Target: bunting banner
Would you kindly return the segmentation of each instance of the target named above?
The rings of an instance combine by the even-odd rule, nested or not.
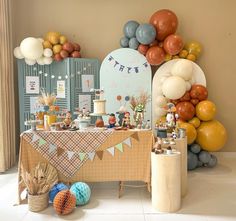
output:
[[[96,151],[96,153],[99,159],[102,160],[103,156],[103,151]]]
[[[137,132],[135,132],[135,133],[131,135],[131,137],[138,141],[139,141],[139,137]]]
[[[35,142],[41,138],[36,134],[34,134],[31,142],[33,142],[31,143]]]
[[[120,143],[114,146],[121,152],[123,152],[123,145],[124,144]]]
[[[128,147],[132,147],[131,143],[131,139],[129,138],[126,139],[122,142],[128,146]]]
[[[75,153],[76,152],[71,151],[67,151],[67,155],[69,160],[71,160],[73,156]]]
[[[38,145],[39,147],[47,143],[44,139],[40,138],[39,137],[39,141]]]
[[[79,155],[80,161],[83,161],[86,155],[86,153],[80,152]]]
[[[93,161],[96,153],[94,152],[96,151],[87,153],[88,157],[91,161]]]
[[[113,157],[115,153],[115,148],[113,147],[109,147],[111,148],[106,149]]]
[[[49,144],[49,154],[53,152],[57,149],[56,145],[52,144]]]
[[[66,151],[60,147],[58,147],[57,150],[57,157],[59,157]]]

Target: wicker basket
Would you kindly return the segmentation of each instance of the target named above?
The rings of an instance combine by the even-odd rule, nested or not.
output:
[[[32,195],[28,194],[28,202],[29,210],[33,212],[38,212],[43,210],[47,208],[48,207],[49,197],[49,193],[48,192],[41,195]]]

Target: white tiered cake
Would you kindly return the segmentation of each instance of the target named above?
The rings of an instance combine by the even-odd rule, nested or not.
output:
[[[106,107],[105,109],[106,100],[102,100],[98,99],[97,100],[93,100],[94,104],[94,113],[92,114],[105,115],[106,113]]]

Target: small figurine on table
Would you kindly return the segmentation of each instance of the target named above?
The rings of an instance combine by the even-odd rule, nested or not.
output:
[[[116,123],[116,118],[114,113],[111,113],[109,117],[108,122],[109,123],[108,128],[114,128]]]
[[[125,112],[124,117],[122,121],[122,127],[127,128],[131,128],[130,119],[130,113],[129,112]]]
[[[68,128],[70,125],[72,121],[72,119],[71,112],[69,111],[66,112],[66,117],[63,122],[63,126],[66,128]]]

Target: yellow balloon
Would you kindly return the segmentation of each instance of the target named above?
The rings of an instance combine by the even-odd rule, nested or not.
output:
[[[223,125],[218,121],[216,120],[211,120],[213,121],[203,122],[202,122],[200,126],[197,130],[197,137],[196,141],[202,148],[203,149],[211,152],[220,150],[225,144],[227,139],[227,132]]]
[[[216,107],[214,103],[208,100],[204,100],[204,101],[199,102],[196,107],[196,115],[200,120],[205,121],[209,121],[214,119],[216,112]]]
[[[198,128],[200,126],[201,122],[200,122],[199,118],[195,117],[190,120],[188,122],[194,126],[196,128]]]
[[[185,122],[179,122],[179,127],[182,128],[186,129],[187,141],[188,144],[192,144],[195,140],[197,136],[197,132],[195,128],[192,124]]]
[[[189,53],[195,55],[197,57],[199,56],[202,50],[202,47],[200,43],[195,41],[190,41],[192,42],[188,42],[184,47],[188,52]]]

